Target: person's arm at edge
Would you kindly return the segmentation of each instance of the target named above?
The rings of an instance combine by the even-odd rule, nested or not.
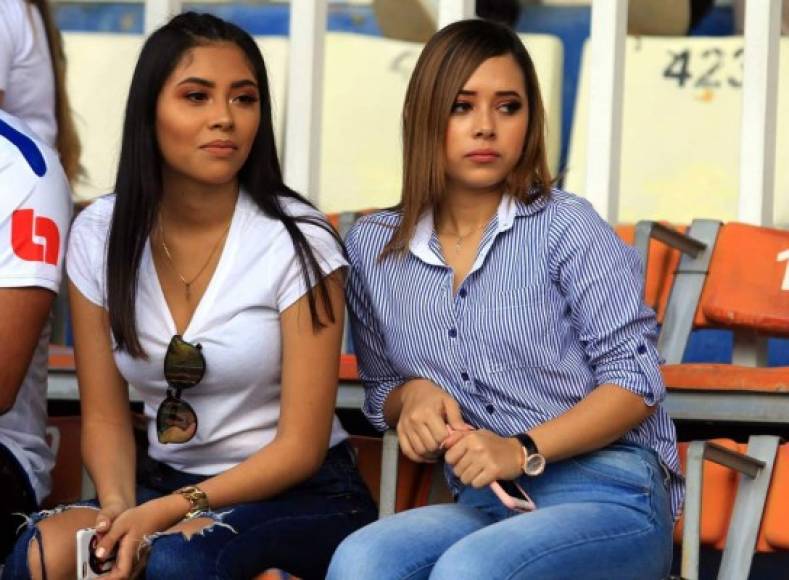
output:
[[[108,314],[106,310],[88,300],[70,280],[69,294],[74,333],[74,347],[77,376],[79,384],[82,416],[82,454],[87,468],[96,486],[99,501],[102,508],[115,505],[117,513],[135,505],[135,476],[136,458],[127,385],[115,365],[111,346]]]
[[[649,315],[641,300],[641,270],[634,251],[623,244],[586,201],[576,200],[565,205],[562,211],[557,211],[552,228],[552,260],[558,281],[568,299],[579,336],[586,337],[586,351],[599,385],[564,414],[536,427],[529,432],[541,453],[551,462],[604,447],[617,440],[650,416],[663,396],[664,390],[657,365],[658,357],[650,336],[654,323],[654,315]],[[600,319],[607,320],[607,334],[599,334]],[[639,343],[645,348],[643,356],[636,352]],[[564,233],[573,230],[578,233],[569,236]],[[642,364],[635,358],[642,357]]]
[[[48,317],[55,294],[47,289],[36,287],[27,287],[23,288],[0,288],[0,342],[3,346],[0,362],[0,415],[10,411],[14,405],[20,388],[27,372]]]

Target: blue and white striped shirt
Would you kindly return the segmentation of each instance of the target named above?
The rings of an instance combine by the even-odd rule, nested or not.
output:
[[[507,436],[526,431],[566,412],[599,385],[613,383],[641,396],[648,405],[659,405],[665,395],[656,346],[656,321],[653,311],[641,301],[642,267],[636,252],[624,244],[584,199],[558,190],[528,205],[505,195],[484,233],[474,265],[455,295],[452,290],[453,273],[443,258],[430,210],[420,218],[406,254],[377,261],[401,217],[397,211],[382,211],[358,220],[346,239],[351,266],[346,290],[360,375],[366,387],[364,413],[376,428],[387,429],[383,414],[383,404],[392,389],[413,378],[425,378],[444,388],[460,405],[467,423]],[[655,450],[671,473],[670,492],[674,516],[679,513],[683,494],[674,425],[662,407],[623,438]],[[457,490],[458,481],[449,482]]]

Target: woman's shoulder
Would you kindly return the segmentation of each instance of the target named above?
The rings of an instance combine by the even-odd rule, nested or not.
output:
[[[592,227],[605,224],[605,220],[601,217],[590,202],[586,199],[576,194],[553,187],[543,202],[546,215],[550,221],[550,230],[564,230],[568,228],[577,228],[583,225]]]
[[[402,212],[397,209],[385,209],[359,217],[349,231],[346,241],[349,251],[353,250],[366,253],[365,250],[377,256],[390,239],[402,220]]]
[[[13,17],[20,20],[25,14],[25,0],[0,0],[0,13],[4,18]]]
[[[266,228],[271,232],[285,231],[284,225],[276,216],[263,209],[248,192],[243,190],[238,202],[240,213],[251,219],[252,223]],[[309,217],[326,222],[326,217],[320,211],[304,200],[286,195],[279,194],[275,196],[277,204],[284,214],[293,218]]]
[[[589,201],[574,193],[557,188],[552,188],[548,196],[547,205],[555,211],[564,213],[577,215],[586,214],[590,212],[594,213],[595,211]]]
[[[92,201],[83,209],[77,214],[72,227],[72,233],[80,231],[88,231],[106,235],[110,227],[115,201],[115,194],[107,194]]]
[[[278,195],[277,197],[280,205],[286,214],[294,218],[309,217],[324,221],[328,223],[326,216],[319,210],[310,204],[301,199],[285,195]]]

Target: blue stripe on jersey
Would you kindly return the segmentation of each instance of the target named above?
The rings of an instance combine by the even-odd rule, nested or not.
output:
[[[346,239],[351,265],[348,282],[348,302],[360,375],[366,386],[365,415],[378,429],[386,429],[382,405],[393,388],[412,378],[426,378],[443,387],[461,406],[466,422],[507,436],[526,431],[567,411],[599,385],[613,383],[643,397],[647,404],[658,406],[650,417],[622,438],[655,450],[670,471],[673,514],[679,514],[683,493],[673,422],[660,404],[665,395],[656,346],[656,315],[641,300],[642,266],[635,250],[625,245],[585,200],[557,190],[529,205],[505,196],[483,235],[475,264],[454,295],[452,291],[453,273],[444,261],[429,211],[420,219],[406,254],[377,260],[401,216],[396,211],[384,211],[360,219]]]
[[[43,154],[33,140],[26,135],[20,132],[4,121],[0,120],[0,137],[4,137],[14,145],[20,152],[33,172],[40,177],[45,175],[47,168]]]

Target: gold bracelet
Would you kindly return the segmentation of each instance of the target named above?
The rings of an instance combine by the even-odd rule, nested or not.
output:
[[[196,486],[186,486],[174,491],[173,494],[178,494],[185,498],[190,504],[190,508],[183,518],[187,519],[191,519],[209,511],[210,508],[207,496],[203,490]]]

